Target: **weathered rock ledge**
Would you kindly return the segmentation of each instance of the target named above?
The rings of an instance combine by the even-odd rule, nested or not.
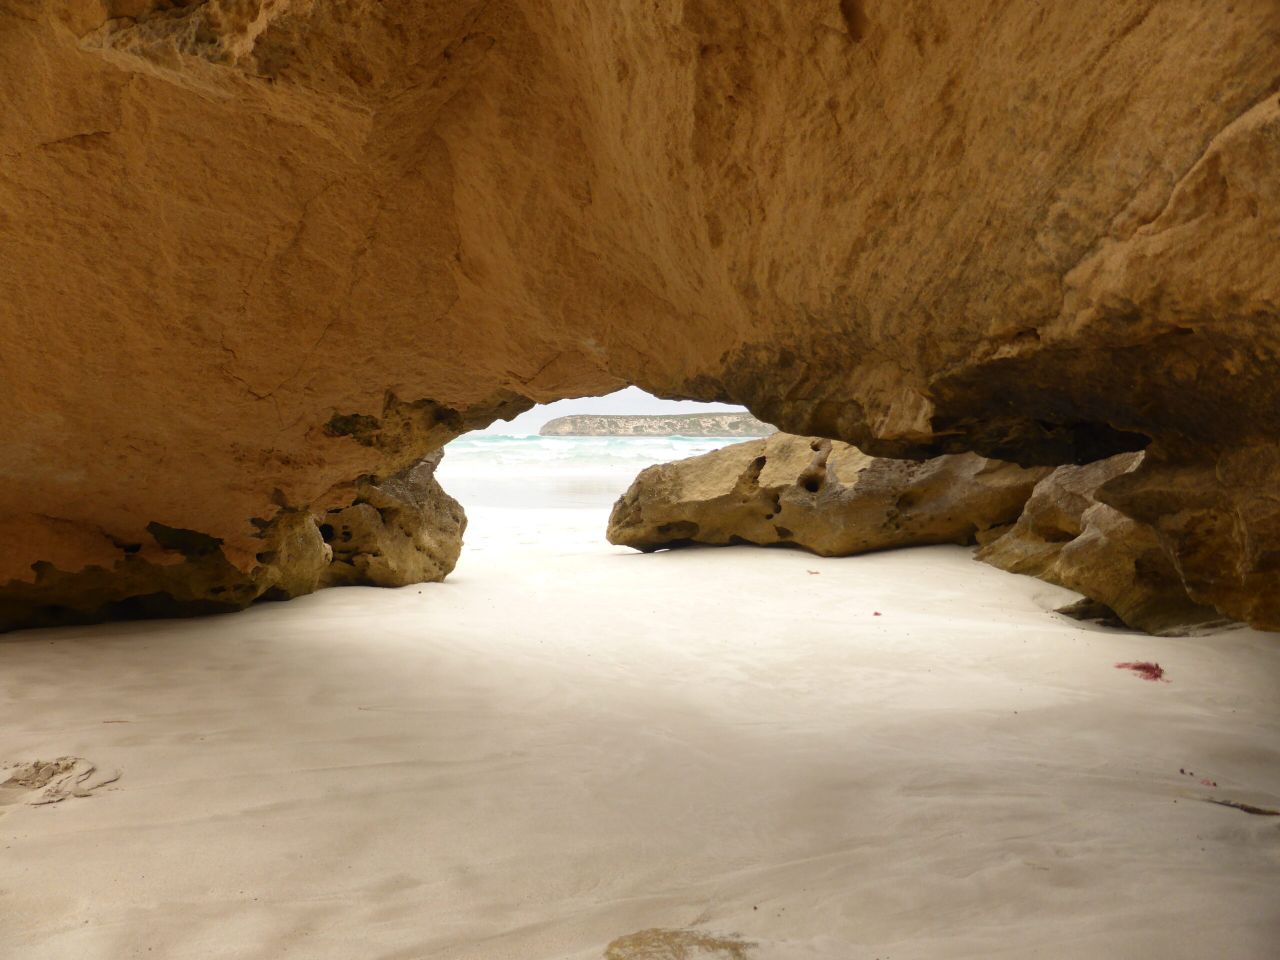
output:
[[[1031,575],[1078,591],[1091,601],[1072,613],[1112,620],[1152,633],[1167,633],[1222,620],[1215,608],[1194,601],[1154,528],[1096,500],[1098,488],[1137,469],[1143,454],[1124,454],[1083,466],[1026,468],[969,454],[947,455],[922,462],[870,457],[843,443],[780,434],[644,470],[613,508],[607,534],[609,541],[647,551],[696,543],[719,545],[738,543],[794,545],[827,556],[843,556],[892,547],[940,543],[981,544],[977,558],[1012,572]]]
[[[460,505],[443,491],[433,474],[443,454],[438,452],[384,481],[362,480],[353,503],[318,515],[290,509],[262,527],[253,565],[245,572],[229,561],[219,541],[204,534],[152,524],[148,531],[151,544],[123,544],[123,558],[109,568],[93,566],[73,573],[46,566],[37,569],[35,582],[0,585],[0,630],[94,622],[105,619],[186,616],[235,611],[261,600],[285,600],[329,586],[361,585],[394,587],[443,579],[457,563],[467,519]]]
[[[945,543],[968,544],[986,538],[1016,520],[1037,481],[1047,474],[1050,468],[1025,468],[968,454],[948,455],[921,462],[872,457],[845,443],[778,433],[768,438],[729,446],[700,456],[646,468],[614,506],[607,531],[609,542],[647,550],[693,543],[721,545],[739,543],[796,545],[825,556],[840,556],[899,546]]]

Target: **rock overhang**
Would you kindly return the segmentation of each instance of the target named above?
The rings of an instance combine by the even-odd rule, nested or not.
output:
[[[853,441],[873,453],[918,457],[971,449],[1027,463],[1069,463],[1147,447],[1143,467],[1102,496],[1117,509],[1143,515],[1202,601],[1262,625],[1275,625],[1277,526],[1262,486],[1280,433],[1275,237],[1280,235],[1280,13],[1271,4],[1083,3],[1036,10],[992,3],[961,15],[942,2],[848,12],[837,2],[676,5],[506,2],[393,5],[334,2],[21,2],[2,13],[0,69],[13,102],[0,124],[0,225],[6,467],[0,480],[0,527],[9,545],[1,578],[19,586],[48,571],[112,570],[137,543],[162,567],[183,560],[147,536],[150,523],[219,539],[233,568],[253,568],[263,522],[348,503],[360,476],[386,477],[455,435],[531,403],[637,384],[659,395],[738,402],[787,431]]]

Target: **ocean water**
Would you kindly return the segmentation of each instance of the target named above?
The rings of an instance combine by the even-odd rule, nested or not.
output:
[[[730,444],[743,442],[743,438],[669,437],[573,437],[509,436],[473,433],[449,443],[437,475],[443,487],[466,507],[553,508],[608,508],[625,491],[637,474],[649,465],[695,456]]]

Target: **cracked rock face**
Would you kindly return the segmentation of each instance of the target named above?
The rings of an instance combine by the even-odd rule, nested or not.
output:
[[[1144,463],[1101,496],[1118,511],[1150,523],[1198,602],[1280,629],[1280,531],[1268,489],[1280,434],[1280,270],[1280,7],[1271,1],[1091,0],[1068,4],[698,0],[422,0],[8,0],[0,12],[0,268],[0,447],[0,590],[73,602],[75,577],[152,566],[180,579],[191,558],[147,532],[154,527],[212,537],[231,569],[249,577],[281,518],[351,504],[361,477],[387,478],[460,433],[542,402],[635,384],[665,396],[737,401],[784,430],[854,442],[871,453],[910,458],[971,451],[1027,464],[1078,463],[1146,447]],[[183,591],[235,578],[193,565]]]
[[[1172,451],[1162,448],[1145,453],[1142,467],[1106,482],[1097,492],[1098,499],[1155,531],[1163,549],[1172,558],[1188,595],[1198,603],[1214,607],[1226,616],[1266,629],[1280,630],[1280,501],[1275,492],[1280,470],[1280,446],[1258,443],[1205,456],[1199,449]]]
[[[994,535],[1018,516],[1037,481],[1050,471],[983,459],[973,454],[946,455],[923,462],[870,457],[849,444],[777,433],[767,439],[732,445],[700,456],[645,469],[613,507],[607,534],[609,542],[646,551],[695,543],[718,545],[739,543],[795,545],[825,556],[842,556],[892,547],[945,543],[968,544]]]
[[[1097,604],[1103,604],[1122,624],[1154,634],[1167,633],[1221,619],[1213,608],[1194,601],[1153,527],[1123,514],[1097,499],[1099,489],[1110,481],[1136,471],[1144,455],[1124,454],[1082,466],[1062,466],[1037,484],[1014,528],[978,550],[977,558],[1010,572],[1034,576],[1080,592]]]

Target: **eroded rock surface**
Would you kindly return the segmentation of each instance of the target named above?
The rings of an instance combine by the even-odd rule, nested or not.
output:
[[[977,558],[1010,572],[1035,576],[1082,593],[1094,603],[1079,609],[1085,618],[1106,617],[1109,610],[1125,625],[1152,633],[1164,633],[1221,619],[1213,607],[1194,602],[1155,528],[1125,515],[1095,498],[1100,487],[1137,469],[1144,454],[1124,454],[1082,466],[1062,466],[1037,484],[1014,528],[980,548]]]
[[[1085,0],[1075,3],[644,0],[423,0],[7,0],[0,12],[0,324],[0,543],[0,589],[10,602],[84,605],[86,592],[142,601],[164,568],[167,591],[214,603],[277,549],[266,532],[352,502],[360,476],[389,477],[459,433],[541,402],[636,384],[665,396],[740,402],[782,430],[855,442],[873,454],[919,457],[970,450],[1027,464],[1077,463],[1147,446],[1150,456],[1103,499],[1154,525],[1199,602],[1280,629],[1280,534],[1270,492],[1280,432],[1280,92],[1280,6],[1269,0]],[[185,531],[217,541],[224,571],[203,553],[148,531]]]
[[[120,544],[120,557],[107,564],[93,564],[70,573],[46,563],[36,564],[34,581],[15,580],[0,586],[0,630],[86,623],[107,619],[190,616],[239,610],[260,599],[287,599],[315,591],[329,563],[330,553],[311,514],[303,511],[286,511],[261,526],[256,543],[259,549],[246,569],[230,561],[220,540],[203,533],[150,524],[140,542]]]
[[[1280,445],[1254,444],[1209,455],[1195,448],[1159,448],[1147,452],[1140,467],[1106,482],[1095,494],[1099,500],[1151,527],[1173,559],[1188,595],[1198,603],[1213,606],[1226,616],[1268,629],[1280,630],[1280,497],[1276,494],[1280,468]]]
[[[923,462],[870,457],[849,444],[777,433],[767,439],[732,445],[700,456],[646,468],[614,506],[607,531],[609,542],[645,550],[695,543],[722,545],[731,543],[792,544],[826,556],[842,556],[891,547],[943,543],[972,543],[1015,521],[1037,481],[1049,472],[1047,468],[1025,468],[968,454],[947,455]]]
[[[110,567],[93,566],[70,574],[41,564],[32,583],[18,582],[0,586],[0,630],[85,623],[114,618],[176,617],[237,611],[259,600],[286,600],[329,586],[362,585],[391,587],[441,580],[455,567],[467,521],[461,506],[441,489],[433,474],[443,454],[439,451],[384,481],[362,480],[353,503],[318,516],[305,511],[283,511],[260,528],[253,562],[246,571],[229,561],[222,542],[198,531],[172,529],[153,523],[147,530],[148,543],[122,545],[123,556]]]
[[[832,557],[891,547],[936,543],[981,543],[977,558],[1009,572],[1034,576],[1085,594],[1086,600],[1065,613],[1160,634],[1222,621],[1215,607],[1196,600],[1156,527],[1121,513],[1098,498],[1140,467],[1144,453],[1122,454],[1081,466],[1026,468],[965,453],[914,462],[871,457],[839,442],[777,434],[769,439],[737,444],[703,455],[645,469],[615,506],[607,529],[610,542],[646,550],[696,543],[792,544]],[[1155,508],[1152,513],[1169,525],[1175,522]]]
[[[393,587],[442,580],[454,568],[459,556],[467,518],[460,504],[442,490],[434,475],[442,454],[436,453],[405,471],[381,482],[369,481],[361,485],[358,499],[349,507],[328,512],[319,527],[332,552],[332,559],[321,579],[321,586],[358,585]]]

